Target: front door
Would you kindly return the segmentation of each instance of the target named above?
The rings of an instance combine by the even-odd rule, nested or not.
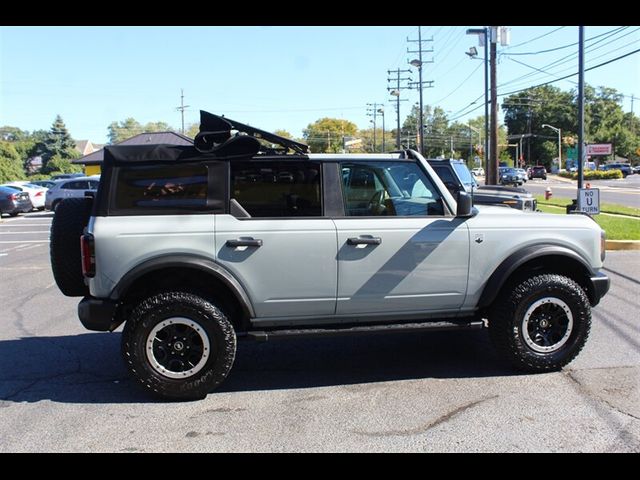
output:
[[[469,253],[469,232],[464,220],[446,215],[442,199],[424,171],[414,162],[400,161],[347,162],[341,165],[345,217],[334,220],[337,228],[338,242],[338,292],[336,313],[340,315],[393,312],[411,313],[457,311],[464,301],[467,285]]]

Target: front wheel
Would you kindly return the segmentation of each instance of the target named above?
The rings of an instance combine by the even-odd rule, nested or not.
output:
[[[561,275],[553,274],[541,274],[519,282],[497,298],[489,317],[489,332],[494,345],[499,353],[519,369],[535,373],[559,370],[573,360],[584,346],[589,334],[591,322],[591,311],[589,301],[584,291],[575,281]]]
[[[164,292],[148,298],[136,307],[125,325],[122,340],[122,351],[124,359],[132,375],[146,387],[158,395],[169,399],[190,400],[203,398],[226,378],[233,364],[236,348],[236,337],[233,327],[223,312],[210,302],[195,294],[183,292]]]

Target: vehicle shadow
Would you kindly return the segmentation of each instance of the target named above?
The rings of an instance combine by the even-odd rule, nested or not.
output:
[[[495,356],[485,331],[405,333],[309,339],[279,340],[262,343],[251,341],[239,341],[235,364],[229,377],[217,391],[233,392],[317,387],[428,378],[465,378],[512,375],[516,373]],[[43,400],[65,403],[154,403],[162,401],[145,391],[130,378],[120,355],[120,334],[88,333],[55,337],[31,337],[0,341],[0,356],[5,366],[0,372],[0,408],[12,402],[37,402]]]
[[[318,387],[429,378],[447,379],[454,378],[474,378],[515,375],[519,374],[497,357],[485,331],[467,331],[416,333],[370,334],[344,337],[286,340],[275,340],[264,343],[249,341],[239,342],[235,364],[228,378],[218,390],[226,392]]]

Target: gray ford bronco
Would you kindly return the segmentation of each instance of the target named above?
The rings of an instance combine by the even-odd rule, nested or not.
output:
[[[486,328],[498,352],[516,367],[527,372],[546,372],[560,369],[577,356],[588,338],[592,308],[609,289],[609,280],[602,272],[605,234],[588,215],[531,215],[511,208],[473,204],[464,191],[455,200],[426,160],[414,150],[372,155],[309,154],[307,146],[207,112],[201,112],[201,127],[193,146],[106,146],[101,182],[95,197],[63,200],[56,212],[51,231],[51,265],[58,286],[64,295],[84,297],[77,308],[80,320],[88,330],[112,331],[124,323],[121,352],[132,375],[146,388],[167,399],[201,399],[225,379],[234,363],[236,340],[383,332]]]

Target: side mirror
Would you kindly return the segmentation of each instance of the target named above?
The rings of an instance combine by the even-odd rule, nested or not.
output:
[[[457,203],[456,217],[472,217],[472,197],[465,192],[460,192],[458,196]]]

